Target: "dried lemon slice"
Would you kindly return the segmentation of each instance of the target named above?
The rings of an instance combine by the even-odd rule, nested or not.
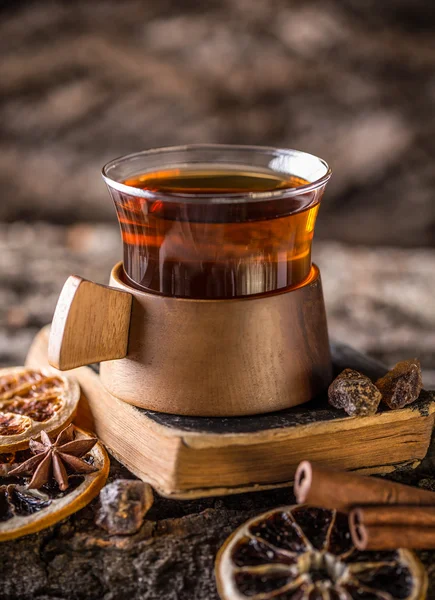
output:
[[[219,552],[216,561],[216,576],[219,594],[222,600],[343,600],[421,600],[426,597],[427,575],[422,565],[412,552],[401,549],[391,552],[360,552],[353,546],[345,515],[328,510],[302,506],[292,506],[272,510],[252,519],[237,529],[227,540]]]
[[[110,462],[106,452],[101,443],[97,442],[85,457],[86,461],[95,468],[94,472],[82,474],[73,474],[69,476],[69,488],[63,492],[54,481],[38,490],[28,489],[27,485],[29,478],[8,476],[5,471],[2,475],[0,470],[0,541],[9,540],[39,531],[52,525],[84,507],[96,496],[105,484],[108,474]],[[89,438],[90,435],[79,429],[75,428],[76,439]],[[10,469],[15,465],[10,465]]]
[[[80,396],[80,388],[76,381],[47,368],[39,370],[22,367],[0,369],[0,453],[12,452],[28,446],[29,438],[37,436],[43,429],[48,433],[54,433],[73,420]]]

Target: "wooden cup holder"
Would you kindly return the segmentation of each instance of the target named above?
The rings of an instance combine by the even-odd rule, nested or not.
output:
[[[65,370],[101,361],[101,381],[107,391],[119,399],[137,406],[161,412],[197,416],[225,416],[250,415],[275,411],[305,403],[324,390],[331,381],[332,371],[323,294],[319,270],[313,266],[309,277],[301,286],[278,292],[225,300],[196,300],[163,296],[138,290],[125,283],[121,262],[112,271],[109,288],[74,276],[68,279],[61,293],[52,324],[49,346],[49,363],[58,369]]]

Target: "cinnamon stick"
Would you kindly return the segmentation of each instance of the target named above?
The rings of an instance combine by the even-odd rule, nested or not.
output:
[[[435,527],[435,506],[410,506],[402,505],[398,506],[384,505],[382,506],[361,506],[353,509],[350,513],[349,520],[355,520],[365,526],[402,526]]]
[[[358,550],[394,550],[398,548],[425,549],[435,549],[435,527],[426,525],[411,524],[433,519],[433,509],[408,507],[397,507],[396,516],[387,516],[387,510],[395,507],[377,507],[379,511],[377,522],[374,513],[366,514],[366,508],[352,510],[349,516],[349,527],[353,543]],[[387,524],[393,517],[403,521],[403,523],[393,524]],[[412,520],[411,515],[419,509],[420,515]],[[410,520],[405,524],[406,511]]]
[[[384,504],[426,506],[435,506],[435,493],[373,477],[363,476],[347,472],[342,472],[317,466],[308,461],[304,461],[299,464],[295,477],[294,491],[298,503],[305,503],[315,506],[336,510],[347,513],[354,507],[363,505],[380,505]]]

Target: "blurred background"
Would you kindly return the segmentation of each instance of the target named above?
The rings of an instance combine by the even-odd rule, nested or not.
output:
[[[331,335],[393,365],[397,360],[417,356],[423,361],[425,386],[435,386],[435,13],[432,0],[206,0],[180,0],[0,1],[0,363],[21,365],[35,331],[50,321],[61,286],[71,272],[105,283],[111,267],[121,256],[118,228],[112,203],[100,177],[101,166],[113,157],[151,147],[200,142],[263,144],[302,149],[325,158],[334,170],[318,219],[314,255],[322,270]]]

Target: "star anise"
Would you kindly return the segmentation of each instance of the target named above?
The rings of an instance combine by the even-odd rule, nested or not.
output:
[[[80,458],[88,453],[98,440],[94,438],[88,438],[75,439],[74,425],[70,425],[61,431],[53,443],[45,431],[41,431],[41,442],[31,439],[29,443],[30,449],[35,456],[33,456],[9,472],[9,475],[31,474],[32,478],[28,485],[28,489],[39,489],[54,477],[61,491],[65,491],[69,486],[67,468],[74,473],[89,473],[98,470]]]

